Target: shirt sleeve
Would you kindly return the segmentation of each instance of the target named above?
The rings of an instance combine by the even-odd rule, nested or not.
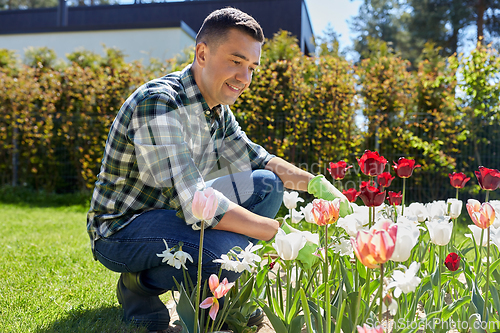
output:
[[[225,117],[225,127],[224,148],[222,151],[222,155],[228,160],[230,164],[235,166],[238,170],[243,171],[261,169],[265,168],[266,164],[275,156],[269,153],[261,146],[251,141],[240,127],[232,112],[228,107]]]
[[[184,125],[188,120],[182,105],[178,105],[167,94],[156,94],[144,100],[137,105],[129,126],[129,137],[134,145],[140,180],[147,185],[161,188],[163,195],[169,199],[169,205],[178,212],[178,216],[184,218],[187,224],[192,225],[194,229],[199,229],[200,221],[192,215],[192,202],[195,191],[205,189],[204,180],[194,161],[188,145],[185,140]],[[207,226],[212,227],[216,225],[227,210],[229,203],[227,198],[218,192],[218,208],[216,214],[217,218],[207,221]]]

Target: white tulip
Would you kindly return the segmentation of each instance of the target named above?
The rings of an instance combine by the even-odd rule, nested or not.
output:
[[[431,203],[427,203],[425,206],[428,212],[430,220],[431,219],[435,217],[438,217],[447,215],[447,206],[445,201],[443,200],[437,200],[439,201],[434,201]]]
[[[463,202],[460,200],[452,198],[449,198],[447,201],[447,207],[449,207],[449,214],[450,218],[455,219],[459,217],[461,213],[462,209]]]
[[[435,217],[430,221],[426,222],[427,229],[428,229],[431,242],[437,245],[443,246],[448,244],[451,238],[453,227],[453,223],[449,221],[449,216],[442,216],[440,217]]]
[[[299,212],[294,209],[291,210],[292,214],[291,222],[295,224],[301,222],[304,217],[304,214],[301,212]],[[284,218],[285,220],[291,217],[287,214]]]
[[[362,214],[356,212],[352,214],[347,215],[343,218],[339,218],[336,224],[336,226],[344,229],[348,235],[352,237],[356,237],[358,231],[364,228],[364,225],[367,225],[369,223],[368,219],[368,215]]]
[[[402,223],[398,222],[398,230],[396,239],[396,243],[394,251],[390,259],[394,261],[401,262],[408,260],[411,254],[412,249],[414,248],[418,241],[420,235],[420,231],[418,227],[411,222],[406,223]]]
[[[404,210],[405,216],[406,216],[410,218],[415,217],[418,221],[419,222],[423,222],[427,219],[429,218],[429,213],[426,207],[421,203],[412,203]]]
[[[297,203],[300,202],[304,202],[304,199],[299,197],[299,193],[295,191],[291,191],[291,192],[284,191],[283,200],[283,202],[286,208],[290,209],[294,209],[297,207]]]
[[[495,218],[494,222],[492,226],[496,228],[500,228],[500,201],[498,200],[490,200],[489,203],[491,204],[495,211]]]
[[[482,229],[477,226],[474,224],[470,225],[467,227],[471,230],[472,234],[467,234],[463,235],[473,240],[478,246],[481,241],[481,234],[483,230],[485,231],[483,236],[482,245],[482,246],[486,247],[487,245],[487,229]],[[500,239],[498,239],[500,228],[496,228],[492,226],[490,228],[490,241],[498,247],[498,242],[499,244]]]
[[[294,228],[290,226],[288,226],[288,228],[290,231],[290,233],[298,233],[303,235],[306,239],[306,241],[307,241],[319,246],[319,234],[314,234],[308,231],[302,231]]]
[[[274,243],[272,245],[276,251],[279,256],[284,260],[295,260],[297,257],[300,250],[304,247],[306,243],[306,239],[304,235],[300,233],[291,233],[287,235],[282,229],[278,229],[278,233],[276,234]]]

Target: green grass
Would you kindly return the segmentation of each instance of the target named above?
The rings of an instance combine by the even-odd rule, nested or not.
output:
[[[0,332],[86,332],[147,332],[146,328],[139,328],[123,324],[121,320],[122,312],[115,295],[115,289],[118,274],[110,271],[93,259],[86,230],[86,218],[87,202],[77,205],[63,206],[65,196],[50,196],[42,193],[32,194],[22,203],[15,201],[22,199],[22,195],[0,191],[0,200],[13,203],[0,203]]]

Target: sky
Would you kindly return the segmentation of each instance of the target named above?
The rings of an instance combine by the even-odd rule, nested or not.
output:
[[[352,47],[353,44],[351,39],[355,36],[350,31],[348,21],[351,17],[358,15],[359,8],[362,3],[362,0],[305,0],[315,36],[320,36],[324,32],[329,22],[334,29],[336,33],[340,35],[339,40],[340,48]]]

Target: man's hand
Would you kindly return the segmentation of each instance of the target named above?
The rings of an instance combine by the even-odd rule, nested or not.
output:
[[[340,205],[340,216],[345,218],[345,216],[353,213],[353,210],[346,196],[341,192],[327,180],[325,179],[324,175],[318,175],[313,178],[308,184],[308,188],[307,189],[309,193],[314,195],[315,197],[330,201],[340,197],[341,202]]]

